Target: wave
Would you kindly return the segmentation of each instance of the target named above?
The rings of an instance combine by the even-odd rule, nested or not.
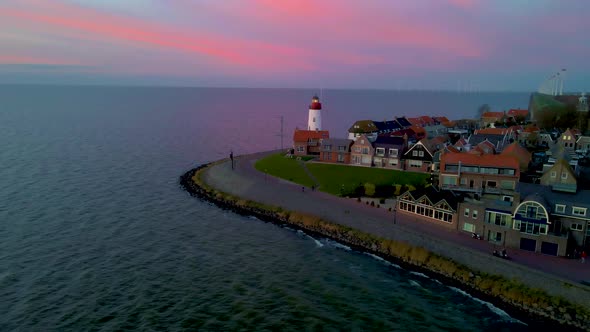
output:
[[[328,245],[336,248],[341,249],[348,251],[352,251],[352,249],[348,246],[342,244],[332,240],[327,239],[326,242]]]
[[[508,321],[525,325],[527,325],[527,324],[519,320],[512,317],[507,313],[501,309],[495,306],[491,303],[487,302],[475,297],[464,291],[455,287],[449,286],[448,287],[452,290],[472,299],[475,301],[480,303],[484,305],[490,309],[491,311],[495,313],[502,318]]]
[[[423,288],[418,282],[410,279],[409,282],[411,285],[416,287]]]
[[[402,269],[401,266],[398,265],[390,262],[377,255],[365,252],[364,253],[364,254],[369,256],[387,265],[392,266],[396,268]]]
[[[414,275],[422,277],[427,279],[431,279],[430,277],[422,273],[413,271],[410,271],[409,273]]]

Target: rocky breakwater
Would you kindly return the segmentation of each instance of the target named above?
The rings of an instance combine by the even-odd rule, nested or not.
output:
[[[483,273],[476,271],[445,257],[438,255],[418,246],[405,242],[382,238],[374,234],[370,234],[309,214],[291,211],[230,195],[215,189],[201,179],[202,172],[208,168],[225,161],[224,160],[200,166],[187,172],[180,177],[180,185],[192,195],[213,203],[221,208],[233,211],[239,214],[253,216],[261,220],[300,229],[313,236],[327,237],[361,251],[372,253],[397,264],[416,270],[443,281],[447,284],[456,285],[468,290],[478,297],[505,308],[517,317],[521,317],[537,326],[563,328],[574,330],[590,331],[590,310],[585,306],[573,303],[564,298],[550,295],[543,290],[531,288],[519,281],[509,279],[502,276]]]

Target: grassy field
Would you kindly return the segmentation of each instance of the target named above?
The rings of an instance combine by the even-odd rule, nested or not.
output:
[[[255,168],[260,171],[276,177],[282,178],[302,185],[311,187],[314,183],[312,179],[307,174],[303,168],[296,159],[287,158],[282,154],[275,154],[259,160],[255,163]]]
[[[429,175],[421,173],[385,169],[338,165],[312,163],[308,163],[307,167],[316,178],[320,184],[320,190],[339,196],[344,185],[344,193],[352,192],[358,186],[367,183],[371,183],[377,186],[382,185],[392,185],[394,184],[415,186],[421,184],[425,184]]]
[[[421,173],[383,169],[340,165],[313,163],[307,162],[306,166],[320,184],[320,190],[326,192],[336,195],[353,192],[356,187],[367,183],[371,183],[377,186],[384,185],[407,185],[416,187],[417,185],[424,184],[429,175]],[[284,157],[282,154],[276,154],[256,161],[255,168],[260,171],[309,187],[315,184],[307,174],[301,165],[297,160]]]

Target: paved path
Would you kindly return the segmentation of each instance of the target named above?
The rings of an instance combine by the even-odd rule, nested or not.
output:
[[[486,241],[472,239],[471,234],[453,229],[447,229],[433,222],[427,222],[399,213],[394,217],[394,213],[357,202],[356,199],[342,198],[307,188],[302,191],[302,186],[258,172],[254,167],[255,161],[273,152],[265,152],[235,158],[235,171],[229,162],[221,163],[210,168],[204,174],[204,181],[221,191],[252,200],[293,210],[315,214],[331,221],[359,229],[366,232],[395,240],[406,241],[415,245],[422,246],[431,251],[453,259],[476,270],[522,280],[532,286],[542,288],[555,295],[562,295],[575,301],[590,306],[590,288],[577,282],[590,279],[590,262],[583,264],[579,261],[550,256],[513,249],[507,252],[514,260],[508,261],[490,255],[496,246]],[[570,281],[578,283],[578,287],[567,288],[560,285],[562,281]]]

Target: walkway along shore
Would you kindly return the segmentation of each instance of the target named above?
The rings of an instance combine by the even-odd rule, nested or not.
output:
[[[577,281],[590,279],[590,267],[575,261],[526,253],[509,252],[516,262],[503,260],[491,255],[493,246],[485,241],[474,240],[468,235],[398,215],[394,224],[392,212],[358,203],[354,200],[337,197],[322,192],[308,190],[302,191],[299,185],[258,172],[254,167],[255,161],[273,152],[264,152],[234,158],[234,170],[228,159],[200,166],[181,176],[180,183],[189,193],[241,214],[256,216],[260,219],[280,224],[287,224],[313,234],[333,239],[361,250],[370,252],[397,263],[408,264],[415,270],[425,272],[448,283],[454,283],[497,305],[508,309],[511,313],[526,312],[528,318],[554,322],[585,330],[590,330],[590,287],[583,285]]]

